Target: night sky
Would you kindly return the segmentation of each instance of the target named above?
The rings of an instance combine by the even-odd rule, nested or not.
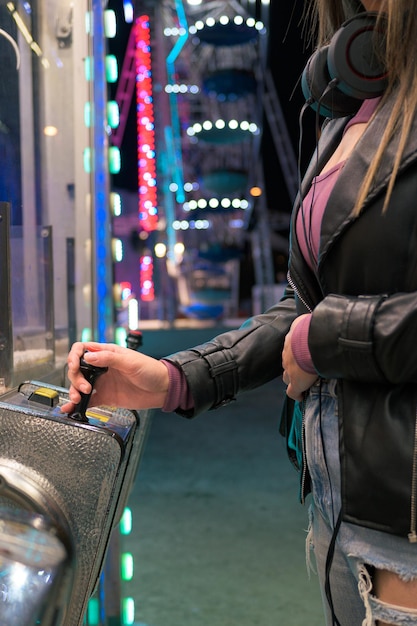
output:
[[[299,112],[304,101],[299,84],[299,80],[308,55],[303,38],[301,21],[303,5],[303,0],[295,0],[295,2],[286,2],[275,0],[271,2],[270,15],[270,27],[268,63],[274,78],[279,99],[284,112],[288,130],[293,142],[294,149],[298,151],[299,123]],[[135,189],[136,183],[136,159],[129,157],[136,154],[135,117],[134,106],[132,106],[130,118],[122,150],[129,156],[124,159],[123,173],[115,177],[114,183],[117,186]],[[121,0],[110,0],[109,5],[118,15],[118,35],[115,41],[110,40],[110,50],[118,56],[120,67],[122,62],[126,43],[131,25],[124,24]],[[273,180],[275,185],[280,175],[279,164],[269,132],[267,122],[264,131],[263,150],[266,182]],[[312,134],[311,130],[314,115],[306,115],[304,127],[310,126],[310,132],[303,132],[303,143],[305,154],[310,154]],[[270,189],[271,205],[279,196],[278,192]],[[286,193],[284,184],[281,189]],[[285,198],[287,204],[289,199]]]
[[[309,56],[309,51],[304,40],[302,17],[304,0],[295,0],[291,2],[271,0],[267,63],[272,74],[280,103],[296,157],[298,160],[299,142],[299,114],[304,102],[300,84],[300,77]],[[288,224],[294,198],[289,196],[267,120],[265,117],[261,147],[261,155],[263,162],[266,202],[270,218],[270,229],[286,242],[288,236]],[[113,175],[113,187],[137,192],[137,163],[136,114],[134,102],[132,104],[122,146],[122,169],[120,174]],[[121,69],[131,25],[125,23],[121,0],[109,0],[109,7],[116,11],[118,26],[118,37],[109,41],[110,52],[117,55]],[[303,118],[301,172],[305,169],[314,148],[314,134],[315,116],[312,110],[308,110]],[[245,247],[241,273],[245,279],[240,289],[243,298],[250,298],[250,290],[254,280],[254,265],[249,244]],[[287,263],[286,253],[274,246],[272,252],[276,277],[285,275]],[[249,230],[255,227],[258,216],[256,206],[247,225]],[[135,242],[139,241],[137,232],[132,246],[136,248]],[[115,84],[110,95],[114,97],[116,89]]]
[[[271,3],[269,49],[268,60],[269,66],[273,75],[276,89],[297,158],[299,150],[299,116],[304,100],[300,84],[300,78],[309,55],[309,50],[305,41],[302,22],[303,8],[303,1],[288,2],[276,1]],[[270,209],[291,210],[292,202],[289,198],[283,181],[275,182],[280,173],[279,162],[270,135],[267,122],[264,129],[263,151],[265,180],[267,188]],[[314,112],[308,109],[303,117],[301,172],[305,169],[314,148],[314,138],[315,116]]]
[[[273,76],[277,92],[295,153],[298,157],[299,137],[299,113],[304,102],[300,84],[300,77],[309,55],[302,27],[303,0],[287,1],[271,0],[267,63]],[[264,168],[264,176],[268,211],[272,214],[290,216],[293,199],[289,196],[271,135],[267,120],[265,118],[261,149]],[[115,187],[133,191],[137,190],[136,130],[135,108],[133,104],[122,147],[122,161],[123,165],[121,173],[113,177],[113,183]],[[118,15],[118,36],[115,41],[110,40],[110,51],[119,56],[119,66],[121,67],[130,26],[124,23],[121,0],[110,0],[109,5]],[[303,118],[303,132],[301,170],[304,171],[314,147],[314,114],[309,110]],[[288,229],[279,227],[277,231],[285,239],[288,235]],[[249,224],[250,229],[256,224],[256,210]],[[273,229],[280,220],[272,219]],[[286,258],[279,262],[286,267]]]

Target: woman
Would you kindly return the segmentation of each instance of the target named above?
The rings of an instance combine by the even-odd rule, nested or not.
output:
[[[417,624],[417,452],[415,443],[417,395],[417,82],[417,0],[363,0],[363,7],[354,0],[316,0],[315,12],[319,25],[318,48],[329,50],[346,18],[359,11],[376,11],[372,47],[385,72],[383,93],[361,100],[359,110],[325,122],[315,156],[303,182],[303,202],[295,205],[292,222],[289,284],[283,299],[266,313],[248,320],[240,329],[228,332],[201,346],[178,353],[159,361],[116,346],[91,343],[75,343],[68,357],[71,401],[61,408],[69,412],[90,387],[79,372],[79,357],[88,349],[85,359],[93,365],[109,367],[109,372],[97,381],[95,403],[174,410],[188,418],[226,403],[244,391],[260,385],[282,374],[287,387],[288,407],[282,425],[291,458],[300,466],[302,500],[312,491],[310,541],[315,554],[328,625],[343,626]],[[332,98],[343,84],[331,75],[315,98],[316,108],[326,101],[332,115]]]

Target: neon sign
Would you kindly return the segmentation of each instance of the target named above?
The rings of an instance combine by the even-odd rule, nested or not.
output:
[[[135,23],[136,35],[136,91],[137,113],[137,149],[138,171],[138,206],[140,227],[147,232],[151,232],[157,228],[158,221],[156,167],[155,137],[151,63],[150,44],[150,32],[149,17],[145,15],[138,17]]]

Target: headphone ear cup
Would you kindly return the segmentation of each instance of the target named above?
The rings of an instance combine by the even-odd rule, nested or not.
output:
[[[347,95],[364,100],[382,95],[387,85],[387,73],[384,65],[375,52],[375,38],[380,39],[380,47],[383,48],[383,40],[385,33],[376,30],[377,13],[362,13],[345,22],[333,37],[329,45],[327,62],[330,78],[338,80],[338,89]]]
[[[311,103],[311,107],[322,115],[330,118],[342,117],[356,113],[363,101],[346,95],[336,87],[328,89],[331,78],[328,68],[328,54],[329,46],[325,46],[315,51],[308,61],[302,74],[301,83],[302,90],[306,101]]]

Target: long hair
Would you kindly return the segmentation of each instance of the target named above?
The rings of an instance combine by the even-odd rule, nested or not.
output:
[[[380,144],[359,190],[354,213],[359,213],[373,182],[385,150],[395,133],[399,132],[399,140],[385,199],[383,209],[387,208],[401,161],[402,156],[417,110],[417,0],[382,0],[380,14],[386,21],[386,37],[383,53],[380,49],[377,54],[383,54],[388,76],[388,86],[381,99],[379,109],[383,106],[387,99],[392,97],[394,102],[391,114],[382,136]],[[351,16],[351,11],[359,12],[357,0],[313,0],[312,13],[312,27],[316,34],[318,47],[328,44],[332,36],[345,20]]]

